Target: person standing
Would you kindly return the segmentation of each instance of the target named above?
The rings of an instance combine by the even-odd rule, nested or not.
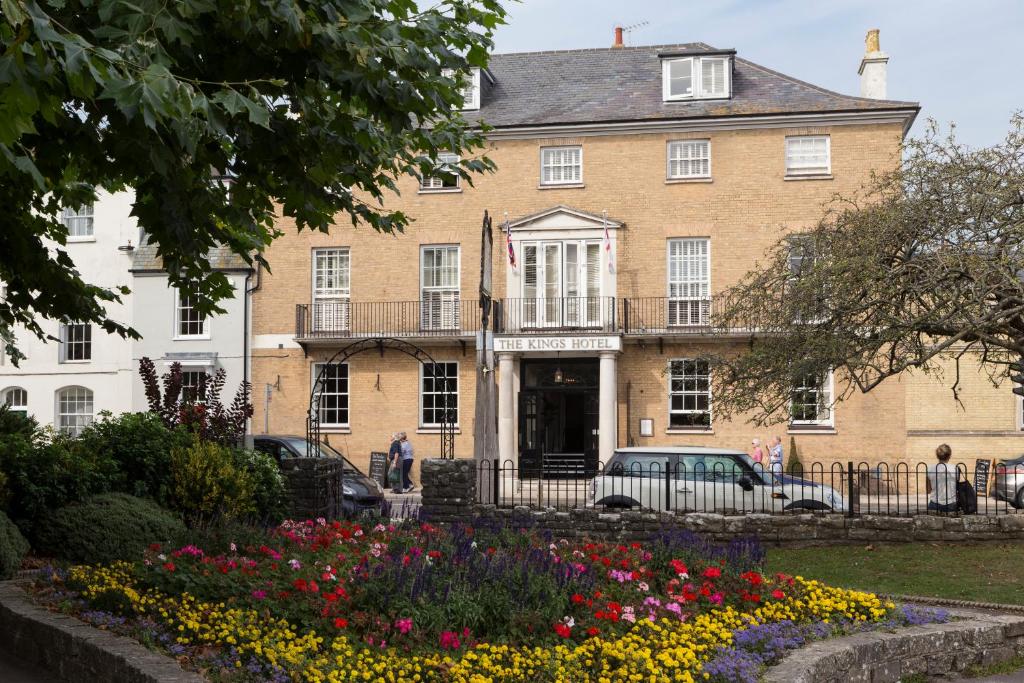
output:
[[[396,432],[391,435],[391,442],[388,453],[388,459],[389,469],[393,468],[400,475],[396,478],[392,489],[394,493],[400,493],[402,488],[402,482],[400,474],[402,465],[402,450],[400,434]],[[390,477],[385,480],[390,483]]]
[[[403,487],[402,492],[407,493],[413,490],[412,482],[410,474],[412,469],[414,458],[414,452],[413,447],[405,432],[400,433],[402,461],[402,483]]]
[[[777,477],[781,477],[783,473],[784,464],[784,452],[782,444],[782,440],[780,436],[776,435],[772,441],[769,451],[769,467],[772,474]]]
[[[951,455],[951,447],[946,444],[942,444],[936,448],[937,462],[929,465],[926,470],[926,491],[928,495],[927,509],[931,511],[949,513],[955,512],[957,508],[956,492],[958,473],[956,466],[950,463]]]
[[[752,459],[755,464],[763,466],[764,454],[761,444],[760,439],[755,437],[752,441],[752,450],[750,454]]]

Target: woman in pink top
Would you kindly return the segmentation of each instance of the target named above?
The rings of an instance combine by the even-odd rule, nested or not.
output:
[[[761,447],[759,438],[754,438],[752,441],[753,450],[750,454],[754,462],[758,464],[762,464],[764,455],[763,451]]]

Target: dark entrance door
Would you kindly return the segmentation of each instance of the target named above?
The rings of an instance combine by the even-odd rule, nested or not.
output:
[[[520,474],[521,478],[575,478],[595,475],[597,467],[598,385],[599,370],[598,361],[582,359],[546,360],[525,360],[522,367],[519,412]]]

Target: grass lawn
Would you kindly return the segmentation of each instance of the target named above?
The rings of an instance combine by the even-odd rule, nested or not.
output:
[[[839,546],[800,548],[774,548],[768,550],[767,570],[818,579],[834,585],[878,592],[1014,604],[1024,604],[1024,543],[990,543],[974,545],[930,543],[911,544]]]

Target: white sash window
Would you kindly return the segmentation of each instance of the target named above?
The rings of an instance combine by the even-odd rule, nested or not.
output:
[[[669,239],[668,246],[668,326],[704,326],[709,324],[710,300],[710,255],[709,240],[705,238]]]
[[[350,278],[350,253],[348,248],[314,249],[313,256],[313,312],[312,317],[314,332],[335,331],[348,331],[351,325]]]
[[[428,246],[421,249],[421,330],[457,330],[460,326],[460,285],[459,246]]]
[[[601,243],[596,241],[550,241],[523,243],[523,297],[521,309],[521,324],[530,327],[594,327],[602,325],[601,286]]]

